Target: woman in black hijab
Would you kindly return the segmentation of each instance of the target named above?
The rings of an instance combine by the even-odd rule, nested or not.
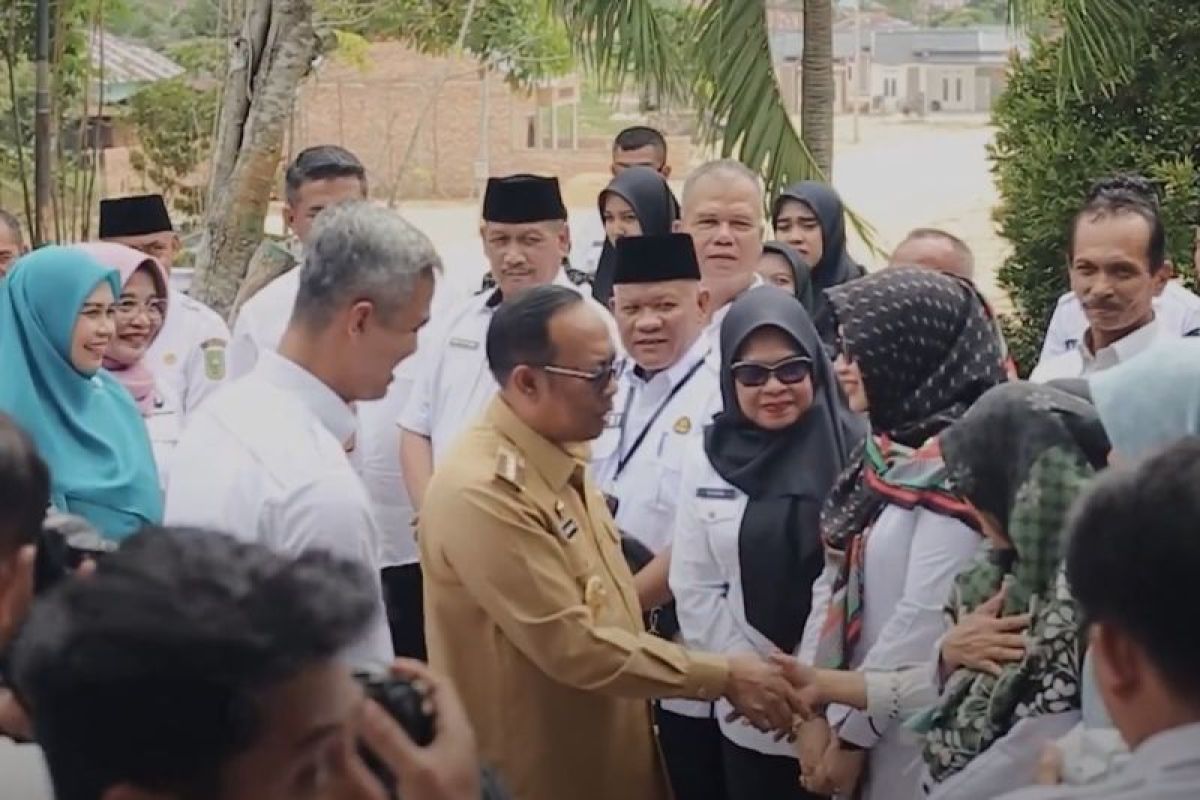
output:
[[[833,371],[810,319],[796,299],[771,286],[752,289],[735,301],[721,327],[721,388],[723,409],[704,432],[704,454],[691,459],[682,480],[670,575],[682,633],[692,647],[727,653],[796,651],[811,601],[810,587],[824,565],[818,521],[822,504],[861,436],[857,419],[843,408]],[[798,785],[799,765],[790,745],[740,723],[723,720],[729,710],[720,702],[715,712],[721,728],[729,800],[809,797]]]
[[[829,345],[834,341],[836,333],[832,310],[824,294],[826,290],[864,276],[867,270],[849,256],[846,245],[845,214],[843,203],[835,190],[826,184],[814,181],[802,181],[786,187],[776,200],[772,212],[772,223],[777,238],[794,248],[806,262],[812,265],[811,273],[816,304],[813,319],[822,341]]]
[[[811,317],[815,312],[815,298],[811,267],[792,246],[780,241],[769,241],[762,244],[763,253],[760,258],[757,270],[765,283],[783,289],[796,297]]]
[[[679,205],[665,179],[655,170],[648,167],[631,167],[618,174],[598,196],[599,211],[605,227],[606,237],[593,281],[592,292],[595,299],[607,307],[611,298],[616,257],[615,239],[632,235],[666,235],[671,233],[673,223],[679,219]]]

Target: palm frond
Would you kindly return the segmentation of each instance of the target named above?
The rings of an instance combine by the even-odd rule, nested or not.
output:
[[[694,90],[701,121],[701,136],[711,143],[719,144],[722,156],[735,157],[763,177],[768,197],[774,197],[786,184],[805,179],[825,180],[825,176],[794,126],[780,92],[771,55],[763,0],[710,0],[695,18],[695,29],[688,38],[693,43],[691,56],[699,69]],[[873,250],[876,233],[872,226],[856,214],[849,214],[852,225]]]
[[[633,77],[639,88],[659,104],[687,97],[686,72],[679,67],[687,62],[680,49],[684,44],[671,23],[681,17],[658,0],[547,0],[550,7],[561,16],[572,35],[572,44],[581,60],[608,86],[618,91]]]
[[[1061,100],[1070,92],[1080,96],[1089,90],[1099,89],[1107,95],[1119,83],[1129,78],[1140,48],[1144,46],[1149,13],[1145,4],[1135,0],[1009,0],[1008,12],[1011,24],[1020,30],[1033,31],[1048,25],[1061,40],[1058,89]]]

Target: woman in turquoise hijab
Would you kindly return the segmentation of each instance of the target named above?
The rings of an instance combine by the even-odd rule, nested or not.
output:
[[[113,335],[113,305],[121,290],[117,271],[105,268],[85,253],[64,247],[47,247],[19,259],[0,287],[0,407],[31,436],[51,470],[52,504],[56,509],[84,517],[110,539],[122,539],[144,525],[161,523],[162,502],[151,446],[143,420],[129,392],[100,365],[107,345]]]

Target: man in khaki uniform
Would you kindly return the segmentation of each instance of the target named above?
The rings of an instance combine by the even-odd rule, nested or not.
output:
[[[489,366],[501,388],[482,418],[459,438],[432,477],[421,513],[419,537],[425,574],[426,632],[432,667],[448,674],[462,693],[486,761],[495,765],[515,796],[524,800],[664,800],[671,796],[653,733],[649,699],[662,697],[727,698],[742,715],[762,729],[787,730],[792,716],[782,675],[755,655],[722,656],[692,652],[645,632],[631,574],[621,554],[616,529],[603,497],[587,472],[588,447],[583,444],[602,433],[614,396],[614,350],[604,319],[569,288],[546,286],[528,290],[496,311],[485,341]]]

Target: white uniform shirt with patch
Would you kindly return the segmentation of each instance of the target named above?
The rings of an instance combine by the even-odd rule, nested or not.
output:
[[[230,340],[230,330],[219,314],[198,301],[172,288],[168,300],[168,312],[162,329],[148,349],[144,358],[146,364],[158,378],[164,381],[178,398],[185,416],[193,412],[201,403],[223,384],[228,374],[227,351]]]
[[[377,613],[365,635],[344,653],[353,669],[377,669],[389,663],[394,656],[379,583],[379,537],[368,493],[346,454],[346,446],[355,438],[355,412],[314,375],[272,351],[265,351],[250,374],[233,382],[192,417],[177,446],[166,501],[166,524],[207,527],[293,555],[316,547],[361,564],[366,569],[377,596]]]
[[[709,357],[713,364],[713,368],[719,372],[722,362],[720,340],[720,333],[723,322],[729,312],[734,301],[747,291],[765,285],[763,279],[756,273],[749,287],[732,300],[719,308],[712,311],[710,320],[705,330],[705,334],[712,346]]]
[[[184,415],[181,402],[173,387],[161,378],[156,378],[156,382],[153,409],[143,416],[150,439],[158,473],[160,486],[165,491],[168,484],[170,468],[173,461],[174,452],[182,433]]]
[[[1031,374],[1029,380],[1038,383],[1044,383],[1051,380],[1069,378],[1080,378],[1113,367],[1138,355],[1149,348],[1156,342],[1163,339],[1179,338],[1179,335],[1168,329],[1156,320],[1093,354],[1086,344],[1083,337],[1067,352],[1040,363]]]
[[[1080,301],[1074,292],[1068,292],[1059,298],[1048,328],[1039,359],[1039,365],[1070,351],[1078,345],[1089,326],[1087,318]],[[1181,337],[1200,330],[1200,298],[1177,281],[1170,281],[1153,302],[1156,318],[1166,330]]]
[[[231,378],[237,378],[250,373],[263,350],[276,350],[289,323],[299,290],[301,264],[276,278],[261,289],[242,306],[235,321],[229,355],[229,370]]]
[[[440,321],[435,320],[428,336],[422,338],[418,351],[417,377],[413,392],[397,422],[404,429],[430,439],[435,465],[460,433],[468,427],[485,409],[498,387],[487,365],[485,347],[487,331],[496,307],[497,292],[491,291],[475,295],[449,308]],[[607,310],[590,297],[590,287],[573,285],[561,269],[553,284],[574,289],[595,309],[601,313],[610,329],[610,337],[618,351],[615,324]]]

